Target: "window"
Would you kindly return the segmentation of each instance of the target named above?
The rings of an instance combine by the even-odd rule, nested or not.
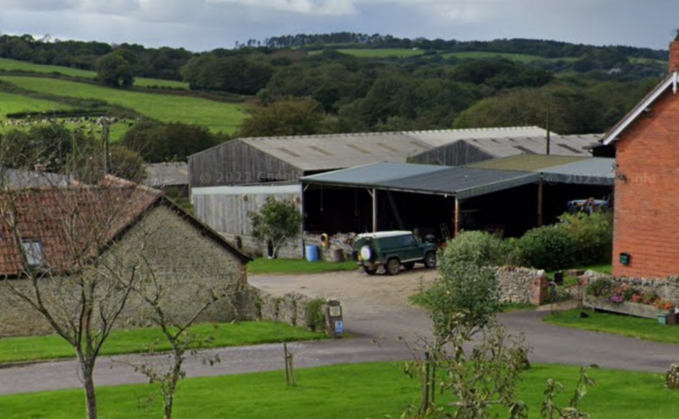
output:
[[[41,266],[45,264],[45,256],[42,241],[33,239],[22,239],[22,244],[25,254],[28,265],[32,267],[37,267]]]

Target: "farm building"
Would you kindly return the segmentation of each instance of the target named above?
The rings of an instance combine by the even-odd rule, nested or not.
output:
[[[669,75],[619,123],[607,133],[603,140],[604,145],[615,145],[617,162],[613,273],[616,277],[643,278],[660,278],[679,275],[679,224],[676,219],[679,212],[679,149],[676,144],[679,139],[679,96],[678,91],[679,39],[670,44]]]
[[[145,168],[145,178],[142,183],[147,186],[165,191],[169,195],[176,197],[188,197],[189,193],[188,180],[188,164],[185,162],[164,162],[160,163],[147,164]]]
[[[476,136],[472,136],[450,143],[445,143],[437,147],[424,151],[409,158],[410,163],[451,166],[460,166],[488,160],[524,154],[587,157],[591,156],[589,149],[600,139],[602,135],[577,135],[563,136],[551,133],[548,141],[544,132],[539,135],[514,136],[499,138]]]
[[[63,188],[22,189],[6,193],[0,198],[0,208],[5,216],[0,223],[0,234],[8,239],[0,242],[0,274],[5,279],[11,278],[15,288],[31,287],[31,281],[26,278],[26,272],[42,271],[41,288],[47,305],[54,310],[71,310],[79,308],[68,305],[74,289],[62,284],[73,284],[65,280],[78,267],[96,257],[97,266],[86,272],[100,276],[98,290],[118,289],[121,285],[117,281],[138,268],[137,255],[143,255],[145,266],[153,269],[155,282],[171,292],[162,293],[161,305],[171,304],[173,308],[166,313],[176,319],[191,318],[201,307],[199,298],[210,298],[211,294],[203,295],[213,286],[237,285],[247,280],[246,265],[250,260],[220,236],[156,191],[110,177],[111,187],[90,186]],[[46,334],[52,332],[50,325],[32,308],[13,294],[8,287],[1,287],[0,294],[0,337]],[[119,318],[120,323],[126,325],[146,325],[148,311],[140,298],[131,296]],[[232,305],[237,303],[235,295],[220,302],[201,315],[201,320],[230,321],[238,317]]]
[[[525,153],[534,154],[545,154],[546,131],[537,127],[518,127],[514,128],[502,128],[371,133],[278,137],[248,138],[229,141],[189,157],[190,188],[204,187],[298,181],[301,177],[324,172],[380,162],[405,162],[430,150],[440,150],[449,156],[457,149],[455,144],[469,143],[496,144],[495,149],[489,146],[474,152],[472,146],[464,147],[465,153],[459,158],[450,160],[450,165],[461,165],[489,159]],[[563,137],[552,134],[554,154],[561,155],[589,156],[583,147],[589,145],[590,137]],[[412,161],[418,163],[447,164],[437,161]]]
[[[417,231],[422,237],[430,234],[439,239],[453,237],[459,230],[476,230],[499,231],[508,236],[519,236],[532,227],[556,221],[557,217],[567,211],[567,201],[592,197],[609,198],[612,192],[614,169],[612,159],[523,155],[461,167],[453,167],[392,163],[382,163],[311,176],[302,179],[304,191],[303,210],[306,215],[304,229],[309,232],[330,234],[401,229]]]

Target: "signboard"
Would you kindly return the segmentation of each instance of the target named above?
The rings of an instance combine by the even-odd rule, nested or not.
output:
[[[343,332],[343,322],[342,320],[339,320],[335,321],[335,333],[338,334],[342,334]]]
[[[329,313],[330,317],[341,317],[342,315],[342,311],[341,306],[333,306],[329,307]]]

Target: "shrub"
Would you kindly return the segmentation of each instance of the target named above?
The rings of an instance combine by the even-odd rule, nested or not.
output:
[[[313,300],[308,303],[306,307],[305,314],[307,324],[307,328],[315,332],[321,332],[326,330],[324,307],[325,303],[323,299],[319,298]]]
[[[446,340],[456,326],[461,326],[469,332],[477,328],[484,327],[500,309],[499,298],[499,288],[495,272],[493,269],[468,262],[464,262],[448,259],[444,254],[440,262],[439,270],[441,277],[423,292],[424,305],[429,311],[437,338]]]
[[[589,215],[583,213],[571,214],[566,214],[560,217],[561,223],[559,227],[561,230],[572,236],[576,245],[575,257],[579,263],[586,264],[600,262],[610,262],[612,253],[613,233],[613,217],[611,213],[603,212],[596,212]]]
[[[511,245],[503,240],[499,237],[483,231],[469,231],[460,233],[456,238],[448,242],[443,255],[446,259],[458,262],[465,262],[472,263],[479,266],[494,266],[507,264],[509,260],[508,256]]]
[[[567,268],[574,264],[577,244],[573,237],[558,226],[547,226],[530,230],[517,242],[517,246],[520,257],[523,262],[535,268],[549,270],[549,271]]]
[[[606,297],[610,295],[615,285],[613,281],[609,279],[600,279],[592,282],[586,289],[586,294],[591,296],[598,297]]]

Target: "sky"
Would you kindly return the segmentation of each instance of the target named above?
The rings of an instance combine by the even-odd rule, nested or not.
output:
[[[679,27],[679,0],[0,0],[0,32],[11,34],[31,34],[38,37],[47,34],[60,39],[94,40],[111,43],[137,43],[152,47],[166,46],[181,47],[196,51],[233,47],[237,41],[300,33],[324,33],[342,31],[389,34],[399,37],[418,37],[466,40],[489,40],[501,38],[521,38],[544,39],[599,45],[626,45],[665,49]]]

